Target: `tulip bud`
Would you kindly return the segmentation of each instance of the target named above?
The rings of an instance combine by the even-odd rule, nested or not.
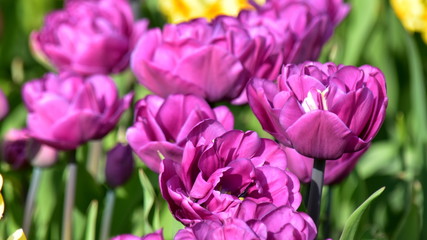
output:
[[[113,188],[124,184],[131,176],[132,172],[134,168],[134,162],[132,154],[132,150],[129,145],[123,145],[119,143],[112,149],[107,153],[107,158],[105,171],[106,181],[109,186]]]

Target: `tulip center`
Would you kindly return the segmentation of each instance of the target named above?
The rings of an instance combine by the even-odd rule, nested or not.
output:
[[[234,191],[228,189],[223,187],[224,186],[220,185],[217,188],[217,190],[223,194],[227,194],[229,195],[236,196],[239,200],[243,201],[244,200],[248,193],[248,188],[252,185],[250,185],[243,189],[238,189]]]
[[[318,89],[312,90],[309,91],[306,98],[303,100],[302,105],[303,108],[306,113],[309,112],[316,110],[328,110],[327,100],[327,96],[329,92],[329,88],[326,88],[326,89],[322,91]]]

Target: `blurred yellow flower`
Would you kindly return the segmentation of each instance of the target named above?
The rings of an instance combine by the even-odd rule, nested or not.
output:
[[[0,219],[2,218],[4,211],[4,202],[1,192],[2,187],[3,183],[3,179],[1,173],[0,175]]]
[[[27,239],[22,229],[19,229],[15,231],[7,240],[27,240]]]
[[[391,0],[391,4],[397,16],[401,21],[403,25],[408,31],[415,32],[420,32],[423,36],[424,41],[427,42],[427,0]]]
[[[27,239],[22,229],[19,229],[15,231],[7,240],[27,240]],[[1,174],[0,175],[0,219],[2,218],[4,211],[4,201],[1,192],[3,184],[3,178]]]
[[[159,1],[158,0],[160,9],[167,18],[169,22],[177,23],[190,20],[196,18],[203,17],[209,20],[221,14],[226,15],[235,16],[243,9],[252,9],[253,7],[248,2],[248,0],[163,0]],[[255,2],[259,4],[263,4],[266,0],[255,0]]]

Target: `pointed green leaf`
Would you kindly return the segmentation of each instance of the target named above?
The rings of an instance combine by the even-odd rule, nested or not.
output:
[[[149,222],[148,220],[150,212],[154,204],[154,203],[156,196],[154,189],[149,179],[142,169],[140,169],[139,172],[139,177],[142,189],[143,189],[143,202],[144,200],[143,209],[143,215],[146,222],[145,226],[149,227]],[[154,229],[148,229],[148,231],[152,230]]]
[[[382,187],[374,193],[361,205],[357,208],[347,220],[345,224],[343,232],[340,238],[340,240],[353,240],[357,229],[361,218],[363,214],[372,201],[376,198],[384,191],[385,187]]]

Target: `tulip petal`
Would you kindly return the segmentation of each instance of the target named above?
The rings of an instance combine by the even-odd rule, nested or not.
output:
[[[196,85],[205,91],[206,99],[211,102],[219,101],[225,98],[231,99],[238,96],[249,79],[249,76],[239,60],[224,49],[217,47],[208,46],[201,49],[189,56],[181,60],[175,70],[175,73],[180,75],[185,81]],[[220,66],[217,62],[221,62]]]
[[[315,110],[317,111],[312,111],[304,115],[288,128],[286,132],[294,148],[300,153],[306,156],[326,160],[334,160],[342,156],[343,153],[349,148],[348,146],[356,142],[359,142],[358,137],[354,135],[346,125],[342,122],[338,116],[330,112],[321,110]]]
[[[234,129],[234,118],[233,114],[229,109],[228,107],[224,106],[219,106],[213,109],[213,110],[215,114],[215,118],[223,125],[226,130],[230,130]]]
[[[152,170],[158,173],[160,169],[160,164],[163,159],[169,159],[173,160],[177,162],[181,162],[183,152],[183,148],[178,146],[175,144],[168,142],[160,142],[154,141],[152,142],[148,142],[139,148],[135,148],[131,145],[140,159]]]
[[[96,131],[96,127],[100,117],[91,112],[85,111],[80,111],[69,114],[65,117],[57,121],[52,127],[52,136],[56,139],[60,139],[66,142],[68,141],[72,143],[76,144],[76,148],[80,144],[92,138]]]
[[[303,102],[304,100],[307,96],[309,91],[313,89],[321,91],[324,91],[326,88],[319,80],[313,77],[305,75],[300,76],[296,75],[294,75],[289,77],[287,81],[288,85],[292,91],[295,95],[299,102]]]
[[[211,119],[206,119],[197,124],[191,131],[188,135],[187,137],[188,141],[190,141],[195,145],[197,146],[202,145],[208,145],[213,142],[214,139],[220,136],[226,132],[226,130],[222,124],[215,120]]]

